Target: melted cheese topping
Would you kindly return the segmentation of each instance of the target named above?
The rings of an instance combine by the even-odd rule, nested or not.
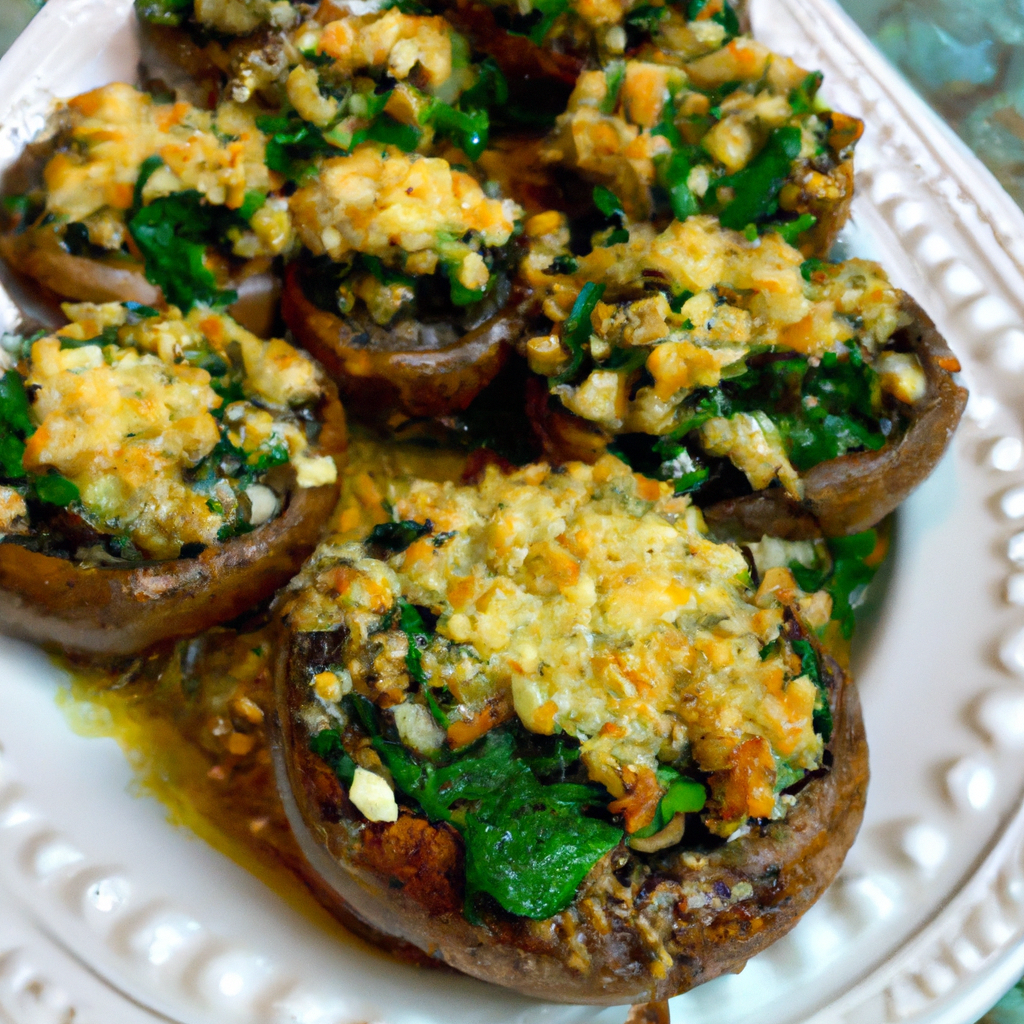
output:
[[[585,282],[604,284],[607,290],[591,315],[592,334],[586,344],[598,365],[589,378],[576,387],[562,385],[554,390],[572,412],[615,430],[663,434],[674,428],[677,408],[698,387],[716,387],[725,368],[738,363],[755,345],[791,349],[814,358],[830,351],[841,351],[852,339],[876,353],[906,321],[900,310],[900,298],[880,266],[860,259],[822,267],[808,282],[800,271],[805,257],[774,232],[751,242],[744,235],[721,228],[713,217],[691,217],[686,222],[673,221],[661,235],[644,226],[632,229],[630,242],[597,248],[578,261],[578,268],[571,276],[546,273],[569,239],[559,214],[541,214],[526,223],[532,249],[522,265],[523,276],[543,299],[543,311],[556,325],[566,319]],[[613,382],[599,364],[615,349],[646,348],[646,368],[655,382],[630,397],[625,373]],[[526,346],[535,372],[547,374],[570,359],[564,346],[553,354],[549,336],[542,336]],[[643,293],[644,281],[675,294],[692,293],[676,313],[662,291]]]
[[[306,463],[331,463],[311,486],[333,481],[336,474],[332,459],[310,457],[308,440],[289,409],[320,397],[321,389],[313,362],[282,340],[261,341],[226,316],[197,308],[186,319],[174,314],[130,324],[123,305],[65,305],[71,325],[33,343],[26,384],[35,389],[31,415],[37,429],[27,442],[23,466],[32,473],[54,469],[75,483],[81,494],[82,515],[101,533],[127,534],[138,549],[157,559],[176,557],[184,543],[214,544],[239,498],[226,480],[205,488],[192,483],[186,474],[212,453],[223,437],[254,461],[269,451],[283,450],[298,470]],[[187,362],[186,353],[212,351],[230,365],[229,347],[238,345],[244,369],[243,384],[248,399],[233,402],[223,411],[223,425],[213,414],[224,402],[211,385],[210,372]],[[116,328],[116,344],[101,336],[104,328]],[[77,344],[96,338],[96,344]]]
[[[386,562],[368,557],[361,545],[326,542],[311,561],[290,611],[291,623],[301,630],[331,629],[344,622],[355,646],[370,652],[347,661],[345,672],[356,686],[400,704],[410,683],[404,662],[407,644],[403,633],[378,631],[400,597],[437,615],[437,633],[421,656],[432,686],[449,686],[470,723],[494,713],[495,702],[510,704],[527,729],[544,735],[561,730],[579,739],[589,774],[618,798],[630,790],[639,774],[689,754],[701,770],[719,775],[723,788],[742,795],[735,816],[771,814],[775,797],[763,803],[774,782],[774,755],[806,769],[818,765],[823,746],[811,723],[817,694],[814,684],[775,653],[761,659],[761,650],[779,635],[783,612],[773,597],[755,603],[745,560],[737,548],[709,540],[700,513],[684,498],[672,498],[669,487],[632,474],[622,462],[607,456],[594,467],[571,463],[560,473],[538,464],[504,477],[492,466],[476,488],[417,481],[394,504],[395,518],[431,523],[433,532]],[[751,749],[769,767],[751,773]]]
[[[296,228],[304,244],[316,255],[329,254],[336,262],[355,252],[376,256],[395,266],[405,267],[408,256],[415,256],[412,273],[431,273],[439,258],[447,261],[453,248],[459,249],[456,271],[465,286],[475,290],[486,285],[489,275],[480,256],[458,241],[471,232],[486,246],[501,246],[508,243],[521,210],[512,200],[489,199],[473,177],[450,166],[445,160],[404,153],[394,147],[364,142],[349,156],[326,160],[316,181],[295,193],[290,202]]]
[[[200,191],[209,203],[240,209],[248,192],[268,193],[277,183],[264,164],[264,137],[256,127],[252,113],[230,102],[211,112],[201,111],[186,103],[156,104],[151,97],[125,84],[115,83],[66,101],[71,120],[69,149],[56,153],[43,172],[47,189],[47,211],[76,223],[109,208],[121,217],[132,206],[135,186],[143,161],[157,155],[166,163],[147,182],[142,197],[146,201],[191,188]],[[269,247],[274,252],[284,251],[291,234],[286,228],[283,237]]]
[[[444,18],[408,15],[394,8],[382,13],[348,17],[331,22],[324,27],[316,51],[334,58],[336,69],[344,74],[351,74],[361,69],[382,68],[395,80],[404,81],[417,66],[422,70],[422,85],[435,89],[448,80],[452,72],[452,52],[451,29]]]

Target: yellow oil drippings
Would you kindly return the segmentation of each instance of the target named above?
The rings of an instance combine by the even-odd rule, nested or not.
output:
[[[72,678],[58,699],[72,730],[83,736],[113,738],[122,748],[135,774],[137,792],[161,801],[173,826],[185,827],[265,883],[295,909],[345,943],[361,942],[325,909],[310,890],[316,882],[292,834],[276,787],[267,727],[274,710],[272,672],[275,630],[272,615],[262,610],[248,624],[231,629],[221,627],[134,659],[100,665],[61,661]],[[391,486],[410,477],[459,480],[465,465],[464,453],[422,445],[386,443],[364,433],[354,434],[342,482],[342,495],[329,527],[343,539],[356,539],[387,518],[386,503]]]

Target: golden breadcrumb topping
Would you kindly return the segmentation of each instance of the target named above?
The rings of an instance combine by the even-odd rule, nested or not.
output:
[[[136,184],[144,161],[160,156],[164,164],[151,175],[140,193],[143,202],[186,190],[196,190],[211,204],[240,210],[249,194],[267,195],[279,183],[265,165],[265,141],[250,111],[228,101],[213,112],[199,110],[187,103],[156,103],[149,95],[125,84],[115,83],[67,100],[66,106],[70,119],[69,146],[53,156],[44,170],[48,213],[65,220],[88,223],[91,241],[106,248],[119,249],[125,237],[123,219],[134,203]],[[290,246],[292,235],[285,207],[270,202],[252,216],[253,237],[243,242],[244,256],[280,254]]]
[[[270,468],[292,463],[300,486],[314,486],[335,480],[336,470],[330,457],[313,456],[303,425],[292,410],[320,399],[319,372],[307,357],[282,340],[262,341],[224,315],[197,307],[184,319],[173,310],[166,316],[134,317],[122,304],[64,306],[72,324],[33,343],[24,381],[32,399],[30,414],[36,429],[27,441],[23,464],[29,472],[57,471],[78,487],[82,515],[97,531],[127,536],[138,551],[155,558],[173,558],[185,544],[213,544],[239,521],[251,528],[278,514],[284,499],[263,480]],[[236,385],[237,395],[219,393],[229,381]]]
[[[740,233],[723,229],[714,218],[703,216],[673,222],[660,235],[644,225],[632,228],[629,242],[598,248],[579,260],[572,274],[550,273],[556,256],[566,251],[567,229],[560,214],[542,213],[524,225],[532,247],[523,264],[523,274],[541,299],[544,313],[556,326],[551,335],[541,335],[527,342],[527,355],[535,372],[555,377],[571,356],[558,334],[587,281],[606,287],[590,316],[590,334],[585,346],[596,366],[582,383],[558,385],[553,391],[572,412],[615,431],[666,434],[676,426],[678,408],[696,388],[716,387],[725,372],[742,371],[742,361],[754,347],[776,347],[819,359],[825,352],[842,352],[852,340],[876,353],[905,322],[898,294],[879,265],[857,259],[823,267],[805,278],[803,255],[774,232],[753,240]],[[737,448],[740,432],[784,461],[785,454],[762,423],[734,424],[732,437],[716,435],[712,444],[723,452]],[[652,382],[631,393],[629,375],[602,366],[614,352],[638,350]],[[915,388],[913,383],[901,385],[896,363],[892,363],[891,390]],[[783,480],[792,471],[782,467]]]
[[[619,459],[604,457],[594,468],[576,462],[559,471],[537,464],[505,476],[491,466],[477,487],[415,481],[394,502],[395,519],[430,524],[431,531],[398,555],[373,557],[362,545],[326,542],[311,561],[290,611],[290,622],[301,631],[349,628],[351,656],[341,671],[345,684],[393,705],[404,703],[410,683],[406,665],[407,641],[402,632],[379,633],[401,599],[437,615],[436,633],[422,650],[421,663],[431,687],[448,686],[466,720],[449,729],[449,740],[482,719],[499,722],[503,705],[534,733],[564,732],[579,739],[588,773],[618,798],[635,787],[637,776],[689,754],[728,796],[730,829],[746,816],[768,817],[774,812],[776,759],[807,770],[819,764],[823,745],[812,724],[819,691],[801,668],[766,646],[777,638],[784,618],[777,589],[754,593],[746,563],[738,548],[709,540],[700,512],[685,498],[673,498],[670,487],[633,474]],[[320,682],[341,692],[337,676]]]
[[[326,160],[316,181],[297,191],[290,201],[296,229],[305,246],[318,256],[327,253],[334,261],[342,261],[356,253],[370,255],[415,274],[431,274],[439,262],[446,263],[463,286],[474,291],[486,287],[490,274],[478,250],[482,246],[506,245],[522,212],[512,200],[489,199],[473,177],[450,166],[445,160],[409,154],[391,146],[363,142],[351,155]],[[471,232],[474,240],[467,245],[462,239]]]

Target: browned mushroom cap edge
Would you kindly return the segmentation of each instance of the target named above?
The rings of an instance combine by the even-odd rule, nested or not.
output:
[[[718,528],[748,540],[768,535],[794,539],[855,534],[870,529],[892,512],[928,477],[944,456],[966,406],[968,392],[953,379],[959,363],[927,314],[914,299],[903,293],[900,306],[913,320],[893,337],[902,347],[918,355],[928,384],[925,396],[912,407],[909,427],[878,450],[851,453],[815,466],[802,476],[806,493],[799,507],[778,488],[714,505],[705,510],[705,517]],[[820,530],[800,510],[810,511]]]
[[[497,376],[524,326],[510,310],[501,312],[448,347],[433,350],[387,351],[353,345],[357,332],[339,315],[319,309],[303,292],[297,263],[287,268],[281,313],[298,342],[320,361],[337,384],[347,409],[377,420],[396,410],[414,417],[440,416],[465,410],[475,397]]]

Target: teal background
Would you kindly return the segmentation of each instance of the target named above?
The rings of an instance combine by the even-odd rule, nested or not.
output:
[[[1024,206],[1024,0],[839,0],[840,4],[989,167],[1018,204]],[[0,0],[0,54],[7,49],[38,9],[42,0]],[[1024,983],[1023,979],[979,1024],[1024,1024]]]
[[[5,51],[29,21],[39,6],[34,0],[0,0],[0,52]]]

